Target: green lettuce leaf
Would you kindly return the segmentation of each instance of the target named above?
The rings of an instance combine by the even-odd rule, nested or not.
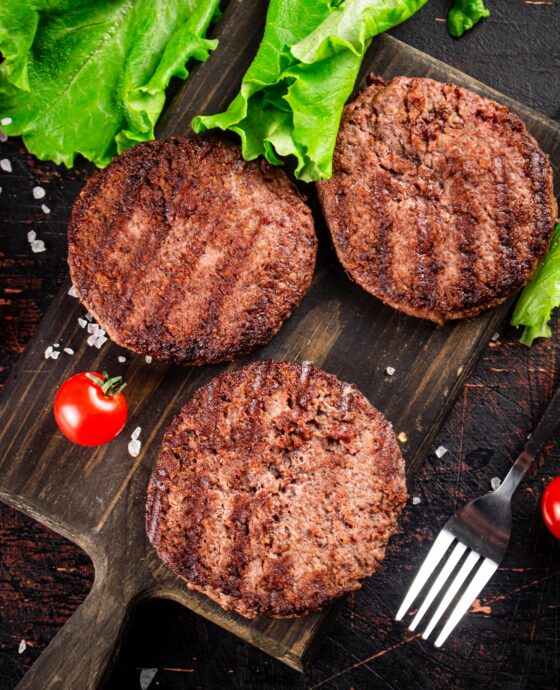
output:
[[[490,12],[485,6],[483,0],[454,0],[454,5],[449,11],[447,19],[447,25],[449,33],[456,38],[461,37],[465,32],[469,30],[482,19],[490,16]]]
[[[72,166],[76,154],[81,154],[99,166],[104,166],[117,154],[134,144],[154,138],[154,127],[164,105],[166,87],[173,76],[187,78],[186,62],[191,59],[205,61],[218,42],[204,38],[208,27],[218,11],[219,0],[34,0],[12,0],[0,4],[0,49],[5,59],[0,66],[0,118],[11,118],[12,123],[1,128],[9,135],[22,135],[27,149],[38,157]]]
[[[555,227],[550,249],[541,264],[533,280],[524,288],[518,301],[510,323],[515,326],[525,326],[520,342],[530,347],[535,339],[539,337],[550,337],[552,334],[549,326],[552,310],[560,305],[560,222]]]
[[[257,54],[243,78],[240,91],[224,113],[195,117],[192,124],[195,133],[212,128],[232,131],[240,135],[244,157],[248,160],[264,155],[272,164],[281,164],[281,157],[294,156],[297,162],[295,173],[300,180],[311,181],[329,178],[332,173],[332,157],[344,104],[352,92],[364,56],[372,37],[406,20],[424,4],[425,0],[270,0],[264,35]]]

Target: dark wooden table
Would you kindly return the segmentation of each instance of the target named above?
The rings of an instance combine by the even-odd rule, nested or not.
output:
[[[402,531],[392,542],[383,572],[349,600],[304,677],[173,603],[150,604],[138,610],[111,683],[112,690],[139,688],[139,669],[158,668],[152,688],[378,688],[560,688],[559,598],[560,594],[560,545],[548,533],[540,518],[539,501],[546,482],[559,470],[560,444],[551,444],[515,499],[513,540],[506,559],[475,608],[440,652],[392,622],[393,614],[431,539],[456,506],[488,489],[491,477],[503,475],[560,380],[560,334],[528,350],[517,343],[514,330],[504,325],[498,340],[490,345],[433,446],[444,444],[450,451],[439,461],[431,452],[411,489],[422,503],[408,508],[401,522]],[[31,158],[16,139],[0,146],[0,158],[9,157],[15,171],[0,176],[0,383],[4,381],[30,338],[65,274],[65,227],[70,203],[83,183],[85,170],[67,171]],[[448,4],[442,0],[433,0],[412,20],[393,32],[398,38],[476,77],[487,84],[553,118],[560,119],[560,9],[559,0],[488,0],[493,17],[459,41],[449,38],[442,20]],[[91,588],[93,573],[89,560],[77,547],[24,516],[0,504],[0,690],[11,690]],[[46,242],[47,252],[33,255],[26,239],[31,228]],[[39,183],[47,190],[47,198],[35,202],[30,190]],[[42,202],[52,210],[44,215]],[[17,653],[23,639],[26,649]]]

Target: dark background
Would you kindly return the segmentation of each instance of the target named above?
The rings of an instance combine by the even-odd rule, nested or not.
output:
[[[434,535],[459,504],[489,489],[490,478],[503,475],[560,381],[557,370],[560,359],[560,337],[540,342],[529,351],[517,343],[515,330],[504,325],[497,342],[491,343],[441,431],[436,445],[444,444],[450,451],[439,461],[431,452],[410,490],[422,502],[405,510],[400,533],[391,543],[383,572],[368,581],[360,592],[350,598],[305,675],[298,674],[208,622],[172,603],[155,602],[138,609],[110,686],[114,690],[138,689],[140,668],[159,668],[151,688],[378,688],[556,688],[560,687],[559,644],[560,547],[542,524],[538,505],[545,484],[558,470],[560,447],[552,443],[515,498],[513,538],[508,555],[475,608],[439,652],[391,620],[414,572]],[[0,145],[0,157],[12,160],[13,174],[0,173],[0,383],[6,380],[65,275],[66,225],[69,206],[86,176],[85,170],[69,171],[32,159],[17,139]],[[392,32],[396,37],[440,59],[550,117],[560,119],[560,1],[487,0],[492,16],[458,41],[448,35],[443,21],[449,4],[440,0],[430,0],[416,17]],[[0,505],[0,690],[11,690],[88,592],[94,577],[89,560],[77,547],[10,508]],[[31,228],[46,242],[47,252],[32,255],[26,237]],[[46,188],[47,198],[35,202],[30,191],[36,183]],[[53,209],[49,216],[40,211],[41,202]],[[25,652],[17,653],[21,640],[26,642]]]

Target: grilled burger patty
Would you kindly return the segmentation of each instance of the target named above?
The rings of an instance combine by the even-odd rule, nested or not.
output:
[[[236,372],[222,374],[197,391],[171,423],[164,438],[162,450],[148,485],[146,531],[160,558],[187,582],[189,588],[204,593],[223,607],[251,618],[257,615],[289,617],[316,610],[342,594],[359,588],[362,580],[378,568],[407,497],[403,461],[390,423],[352,386],[306,363],[301,366],[287,362],[254,362]]]
[[[311,282],[316,252],[316,240],[311,212],[285,174],[262,160],[245,163],[237,146],[225,140],[191,137],[154,141],[133,147],[91,178],[74,205],[69,228],[69,263],[72,281],[82,302],[115,342],[134,351],[183,364],[200,364],[228,360],[269,340],[299,303]]]
[[[318,183],[319,196],[339,259],[349,275],[365,289],[397,310],[438,323],[474,315],[499,303],[528,282],[549,245],[557,208],[553,194],[552,170],[548,160],[519,118],[505,107],[458,86],[421,78],[397,77],[388,82],[370,76],[370,84],[346,107],[334,155],[334,173],[331,179]]]

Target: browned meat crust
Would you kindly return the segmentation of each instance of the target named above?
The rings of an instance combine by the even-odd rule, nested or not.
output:
[[[171,422],[149,484],[147,504],[147,533],[161,559],[187,582],[188,587],[206,594],[224,608],[247,616],[291,617],[318,609],[343,594],[359,588],[362,580],[372,574],[383,560],[387,541],[397,528],[397,518],[407,498],[403,460],[390,423],[355,388],[308,364],[269,361],[252,363],[237,372],[222,374],[198,391]]]
[[[345,110],[334,156],[334,174],[330,180],[318,183],[319,196],[339,259],[349,275],[365,289],[397,310],[438,323],[474,315],[498,304],[529,281],[549,245],[557,208],[553,194],[552,170],[548,159],[519,118],[504,107],[458,86],[421,78],[396,77],[386,84],[380,78],[370,77],[370,83]]]
[[[69,262],[72,279],[81,300],[114,341],[134,351],[183,364],[201,364],[231,359],[269,340],[301,300],[311,281],[316,253],[316,240],[311,212],[283,171],[262,161],[244,162],[237,146],[221,139],[194,138],[170,138],[133,147],[91,178],[74,205],[69,228]]]

